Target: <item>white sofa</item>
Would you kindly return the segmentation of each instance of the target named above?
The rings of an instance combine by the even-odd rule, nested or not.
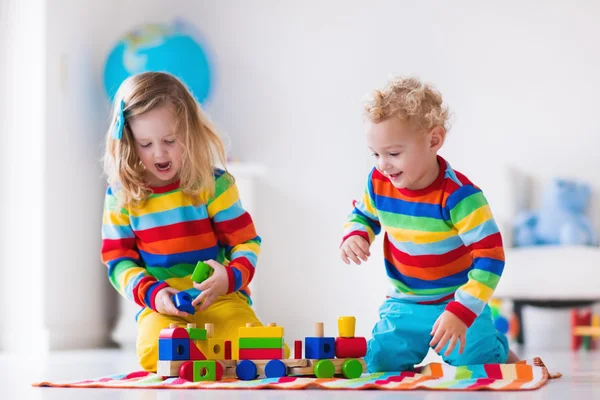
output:
[[[522,331],[518,342],[523,343],[523,331],[527,331],[527,322],[522,318],[522,308],[528,305],[538,307],[554,307],[558,308],[584,306],[600,301],[600,247],[578,246],[539,246],[514,248],[512,240],[512,224],[517,213],[524,209],[535,209],[539,203],[539,197],[545,180],[525,176],[521,171],[508,170],[504,181],[500,181],[493,192],[497,195],[490,201],[503,236],[506,256],[506,265],[501,279],[493,297],[514,302],[514,310],[521,321]],[[600,199],[598,186],[593,188],[595,195],[590,208],[590,215],[596,229],[600,232]],[[592,185],[598,185],[600,182],[592,182]]]

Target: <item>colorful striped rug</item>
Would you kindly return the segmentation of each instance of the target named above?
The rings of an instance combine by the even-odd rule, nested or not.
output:
[[[217,382],[203,382],[193,383],[177,378],[164,379],[152,373],[140,372],[110,376],[94,379],[64,382],[44,382],[34,383],[33,386],[42,387],[111,388],[146,388],[169,389],[282,389],[286,390],[299,389],[354,390],[369,389],[392,390],[413,390],[417,389],[434,390],[451,390],[462,391],[485,390],[503,391],[512,390],[530,390],[542,387],[549,379],[558,378],[561,374],[550,374],[540,358],[521,361],[516,364],[492,364],[457,367],[439,363],[431,363],[418,368],[413,372],[363,374],[359,379],[321,379],[305,377],[290,377],[263,379],[251,381],[242,381],[229,379]]]

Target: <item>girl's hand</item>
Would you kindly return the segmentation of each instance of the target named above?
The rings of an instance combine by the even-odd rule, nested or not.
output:
[[[212,304],[219,296],[227,293],[229,286],[229,278],[225,267],[221,264],[213,260],[209,260],[205,262],[212,267],[214,271],[210,277],[200,284],[194,282],[194,287],[202,292],[192,301],[192,305],[195,306],[200,303],[202,303],[198,310],[200,312],[202,311]]]
[[[340,250],[340,254],[341,258],[346,264],[350,264],[351,259],[355,264],[360,265],[361,263],[359,258],[366,262],[370,254],[369,247],[369,243],[362,236],[354,235],[347,238],[342,244]]]
[[[177,316],[180,317],[189,317],[190,314],[179,310],[176,308],[172,300],[173,295],[180,291],[170,287],[166,287],[158,291],[155,298],[155,308],[160,314]]]
[[[466,342],[467,325],[454,314],[448,311],[444,311],[436,321],[433,327],[431,334],[433,338],[430,343],[431,347],[435,346],[434,351],[438,354],[449,341],[449,344],[444,356],[449,356],[455,347],[458,341],[460,341],[459,355],[463,353]]]

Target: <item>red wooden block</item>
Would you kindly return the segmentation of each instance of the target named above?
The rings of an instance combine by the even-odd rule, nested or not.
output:
[[[161,330],[159,336],[159,338],[168,338],[173,339],[180,338],[189,339],[189,335],[186,329],[178,327],[176,328],[166,328]]]
[[[576,351],[580,348],[582,341],[582,337],[580,336],[576,336],[572,334],[571,337],[571,349],[572,351]],[[579,325],[579,318],[578,311],[575,309],[571,311],[571,329]]]
[[[190,360],[206,360],[205,356],[202,352],[195,344],[193,340],[190,340]]]
[[[231,360],[232,358],[232,354],[231,341],[227,340],[224,343],[224,356],[226,360]]]
[[[304,343],[300,340],[296,340],[294,343],[294,358],[297,359],[302,359],[302,343]]]
[[[193,382],[194,378],[194,370],[193,361],[187,361],[181,365],[179,372],[179,377],[190,382]]]
[[[367,352],[367,343],[365,337],[359,337],[347,338],[337,337],[336,340],[336,345],[335,354],[337,358],[357,358],[364,357]]]
[[[283,349],[239,349],[239,359],[242,360],[246,359],[251,360],[258,360],[283,359]]]
[[[218,361],[216,361],[216,380],[218,381],[222,379],[224,371],[223,365]]]

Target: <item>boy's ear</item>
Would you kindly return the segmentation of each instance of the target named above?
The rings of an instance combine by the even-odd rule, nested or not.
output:
[[[436,126],[431,129],[429,133],[430,141],[429,145],[431,150],[437,151],[441,148],[445,141],[446,131],[442,126]]]

